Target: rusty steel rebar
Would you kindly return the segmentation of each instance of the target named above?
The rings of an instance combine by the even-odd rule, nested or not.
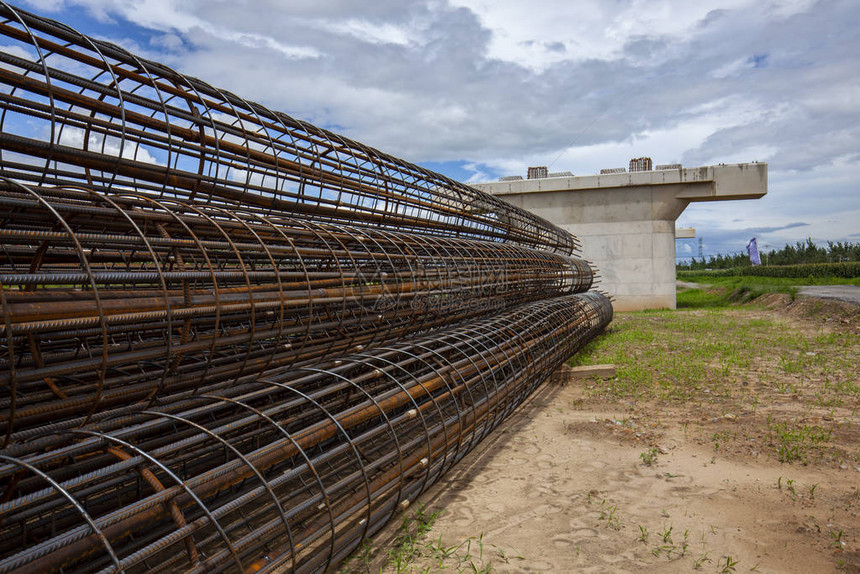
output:
[[[328,224],[193,205],[134,194],[106,195],[80,189],[38,188],[7,181],[7,190],[0,189],[0,234],[0,284],[4,288],[0,308],[0,342],[9,352],[0,358],[0,370],[8,372],[9,397],[0,397],[0,426],[8,437],[13,431],[70,418],[79,421],[101,410],[138,401],[153,402],[161,392],[196,388],[203,383],[234,379],[246,373],[308,362],[331,353],[373,346],[412,333],[509,308],[518,303],[589,290],[593,280],[591,268],[582,260],[523,247],[469,239],[437,237]]]
[[[579,258],[577,238],[545,220],[451,179],[242,98],[0,1],[0,276],[0,572],[323,572],[333,567],[423,492],[509,415],[553,370],[606,326],[613,316],[610,300],[591,289],[597,277],[589,263]]]
[[[606,298],[594,292],[528,303],[494,317],[365,352],[343,356],[323,366],[280,370],[123,417],[43,435],[38,442],[21,446],[16,456],[0,455],[0,479],[16,485],[0,504],[0,572],[47,571],[57,569],[115,572],[186,570],[190,572],[273,571],[285,567],[295,571],[320,571],[341,559],[431,484],[510,413],[549,373],[609,322],[612,310]]]
[[[0,34],[7,45],[0,53],[0,162],[7,177],[40,185],[82,185],[106,192],[121,186],[171,197],[257,211],[264,214],[281,213],[312,217],[315,221],[360,222],[399,230],[509,242],[570,255],[579,246],[572,235],[542,219],[456,181],[191,78],[158,63],[142,59],[113,44],[83,35],[68,27],[0,2]]]

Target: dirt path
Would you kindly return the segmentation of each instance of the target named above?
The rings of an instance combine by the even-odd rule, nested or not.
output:
[[[495,572],[674,572],[698,569],[703,571],[814,572],[837,571],[841,560],[847,571],[860,571],[860,555],[837,544],[838,529],[857,522],[859,469],[821,469],[737,461],[716,454],[712,444],[704,445],[661,423],[642,424],[618,418],[618,413],[569,409],[583,397],[583,390],[572,384],[565,387],[547,387],[500,429],[494,442],[483,444],[453,473],[421,499],[430,508],[445,508],[432,531],[450,543],[483,534],[485,565],[492,561]],[[662,435],[655,462],[647,467],[639,456],[649,452],[648,441],[655,431]]]

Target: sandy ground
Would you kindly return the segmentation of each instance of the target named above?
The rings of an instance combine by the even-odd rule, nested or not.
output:
[[[713,445],[700,444],[658,422],[646,427],[661,435],[656,464],[647,467],[639,457],[646,449],[648,431],[638,431],[615,413],[569,409],[584,393],[576,384],[545,386],[489,439],[421,499],[428,508],[445,508],[432,531],[451,543],[482,534],[486,555],[493,558],[493,570],[517,572],[673,572],[699,569],[710,572],[724,570],[728,556],[736,571],[781,572],[860,571],[860,553],[839,547],[832,533],[858,523],[860,468],[827,469],[734,461],[714,453]],[[844,540],[846,548],[856,548],[857,539]],[[500,548],[508,558],[506,563],[493,546]],[[661,536],[671,527],[670,542]],[[808,489],[817,484],[813,499]],[[647,529],[645,540],[639,527]]]
[[[759,429],[767,416],[797,407],[787,395],[755,411],[713,416],[682,405],[629,408],[593,400],[589,392],[589,381],[560,379],[543,387],[444,478],[419,499],[428,510],[443,510],[427,537],[458,547],[456,561],[423,557],[405,571],[426,572],[449,571],[540,572],[860,572],[860,458],[833,464],[784,464],[776,460]],[[849,449],[860,446],[860,424],[856,411],[831,412],[823,417],[837,427]],[[394,525],[374,540],[379,545],[390,544],[396,534]],[[786,326],[823,329],[828,326],[802,323],[786,314]],[[721,433],[731,433],[737,439],[719,445]],[[811,423],[821,422],[819,413],[805,413]]]

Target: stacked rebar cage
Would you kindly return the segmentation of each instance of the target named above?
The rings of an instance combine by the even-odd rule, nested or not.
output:
[[[515,409],[553,370],[607,325],[613,313],[609,299],[591,289],[594,278],[572,235],[535,216],[440,175],[246,100],[96,39],[0,2],[0,194],[0,433],[0,572],[321,571],[337,563],[434,482]]]

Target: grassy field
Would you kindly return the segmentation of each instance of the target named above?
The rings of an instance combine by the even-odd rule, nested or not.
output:
[[[749,302],[763,295],[772,293],[787,294],[793,299],[796,297],[799,284],[793,279],[734,277],[712,278],[697,277],[693,283],[698,284],[698,288],[679,289],[676,300],[679,309],[726,307],[733,303],[742,303]]]
[[[680,309],[726,307],[734,303],[744,303],[749,302],[763,295],[776,293],[789,295],[792,300],[796,297],[800,286],[809,285],[860,285],[860,278],[848,279],[833,277],[796,279],[790,278],[739,276],[719,277],[705,274],[697,275],[686,272],[683,280],[689,284],[698,284],[698,288],[679,289],[677,297],[677,304]]]
[[[857,366],[860,335],[849,331],[798,327],[786,329],[786,322],[754,305],[730,305],[726,291],[691,289],[678,294],[679,311],[653,311],[617,314],[608,335],[594,341],[569,361],[570,366],[607,363],[615,363],[619,374],[615,379],[594,382],[592,394],[606,400],[653,399],[650,409],[681,401],[690,410],[714,410],[755,411],[776,397],[790,396],[796,401],[797,413],[785,420],[769,419],[764,433],[785,428],[804,428],[798,420],[813,411],[840,408],[846,416],[857,417],[860,406],[860,383]],[[854,444],[833,459],[838,463],[845,459],[860,463],[860,452]],[[796,439],[803,442],[808,433],[794,437],[782,432],[788,441]],[[824,454],[824,441],[811,441],[820,445],[819,454]],[[807,452],[805,443],[800,451]]]

